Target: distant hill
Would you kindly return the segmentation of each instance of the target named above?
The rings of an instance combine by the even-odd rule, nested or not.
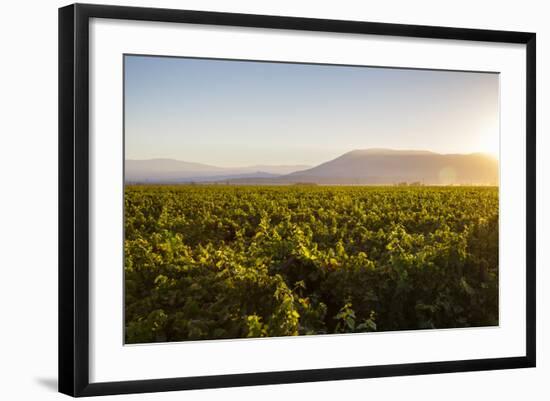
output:
[[[221,181],[233,179],[273,178],[289,174],[293,172],[307,169],[311,166],[303,165],[276,165],[272,166],[268,165],[258,165],[242,167],[226,168],[204,164],[182,161],[171,159],[150,159],[146,160],[125,160],[125,182],[154,183],[169,183],[200,182]]]
[[[428,151],[380,149],[364,149],[351,151],[337,158],[312,168],[290,174],[281,179],[291,182],[308,182],[320,184],[360,185],[371,184],[390,184],[419,182],[428,185],[468,184],[475,185],[498,185],[498,161],[489,155],[481,153],[465,154],[440,154]]]
[[[420,183],[426,185],[498,185],[499,177],[498,161],[490,155],[482,153],[462,154],[442,154],[421,150],[397,150],[378,148],[352,150],[332,160],[313,167],[298,165],[287,166],[283,165],[277,166],[262,165],[232,168],[225,168],[203,164],[168,159],[130,160],[125,161],[125,181],[143,183],[166,183],[213,182],[249,185],[284,185],[302,183],[332,185],[389,185],[403,183]]]

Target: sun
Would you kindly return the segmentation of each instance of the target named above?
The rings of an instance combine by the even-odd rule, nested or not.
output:
[[[480,135],[479,142],[478,147],[479,145],[479,151],[485,153],[489,154],[499,160],[500,141],[499,134],[499,129],[492,129],[486,131]]]

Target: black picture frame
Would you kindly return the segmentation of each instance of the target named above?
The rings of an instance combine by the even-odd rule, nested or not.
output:
[[[536,37],[534,33],[424,26],[273,16],[98,5],[74,4],[59,9],[59,391],[72,396],[85,396],[211,388],[366,378],[535,367],[536,361],[535,268],[536,204],[535,158],[536,84]],[[525,44],[526,48],[526,245],[526,355],[519,357],[452,361],[273,372],[94,383],[89,382],[89,221],[89,131],[88,101],[89,21],[93,17],[100,18],[280,29],[444,39]]]

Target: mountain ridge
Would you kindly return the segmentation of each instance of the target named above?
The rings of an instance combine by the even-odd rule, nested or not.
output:
[[[429,185],[498,185],[498,160],[491,155],[481,152],[463,154],[457,153],[444,154],[426,150],[404,150],[385,148],[365,148],[352,150],[316,166],[296,165],[257,165],[231,168],[227,168],[204,164],[170,159],[126,160],[125,182],[185,183],[194,182],[225,182],[230,184],[267,185],[281,185],[303,183],[326,185],[381,185],[414,182]]]
[[[498,181],[498,161],[490,155],[478,152],[466,154],[442,154],[429,151],[384,149],[356,149],[312,168],[290,174],[284,178],[291,182],[309,182],[319,184],[355,184],[362,185],[385,184],[393,184],[405,182],[417,182],[434,185],[471,184],[479,185],[484,184],[496,185]]]
[[[157,182],[161,183],[170,182],[182,182],[211,181],[215,178],[222,180],[236,178],[236,176],[245,177],[255,177],[282,176],[293,172],[307,169],[312,166],[306,165],[255,165],[239,167],[222,167],[201,163],[184,161],[175,159],[165,158],[154,158],[150,159],[129,159],[125,160],[125,182]]]

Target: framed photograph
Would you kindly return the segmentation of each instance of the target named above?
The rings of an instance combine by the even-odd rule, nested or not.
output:
[[[76,4],[59,9],[59,391],[74,396],[84,396],[534,367],[535,355],[535,33],[194,11]]]

